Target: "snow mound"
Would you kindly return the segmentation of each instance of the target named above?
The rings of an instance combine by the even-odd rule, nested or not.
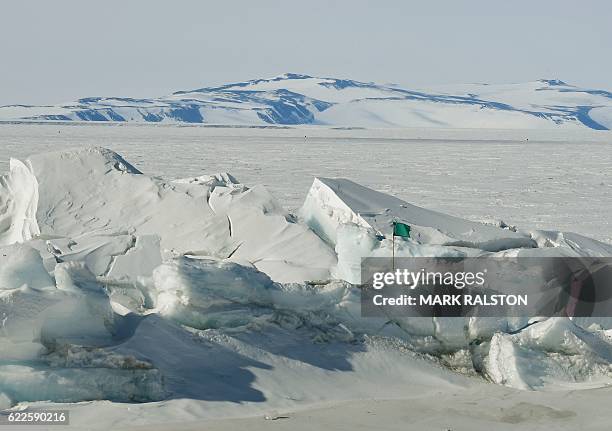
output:
[[[100,349],[101,346],[112,344],[117,327],[118,316],[114,313],[107,293],[83,261],[57,263],[51,276],[47,271],[39,252],[28,243],[0,247],[0,379],[0,399],[4,400],[3,409],[22,401],[34,401],[53,400],[59,402],[75,402],[87,400],[106,399],[125,402],[161,400],[164,392],[161,374],[150,365],[129,357],[123,357]]]
[[[271,306],[270,290],[274,287],[272,280],[264,274],[255,269],[229,262],[181,258],[162,265],[155,269],[153,277],[155,289],[153,293],[155,309],[163,316],[167,316],[178,322],[194,328],[202,329],[245,325],[256,316],[258,306]]]
[[[117,154],[101,147],[33,156],[30,161],[39,186],[40,195],[36,217],[43,236],[51,238],[50,245],[61,252],[57,258],[64,259],[80,258],[85,252],[94,263],[93,273],[100,276],[112,263],[112,256],[125,253],[137,237],[157,236],[162,256],[187,254],[250,262],[279,281],[299,281],[329,277],[329,268],[335,261],[335,255],[330,248],[306,227],[293,222],[288,214],[262,185],[249,189],[227,174],[170,182],[144,175]]]
[[[356,284],[360,283],[360,266],[362,257],[387,257],[392,255],[391,233],[394,220],[411,225],[410,240],[397,239],[395,247],[396,256],[408,257],[423,256],[453,257],[474,256],[486,253],[520,249],[530,249],[539,246],[530,234],[466,220],[418,207],[394,197],[378,192],[345,179],[316,178],[299,213],[304,222],[323,239],[335,248],[338,259],[333,275]]]
[[[609,341],[599,333],[590,332],[577,326],[570,319],[557,317],[536,323],[515,334],[496,333],[491,340],[488,356],[485,362],[485,373],[493,382],[521,389],[544,389],[550,387],[566,387],[572,384],[581,383],[583,387],[609,385],[612,381],[612,346]]]
[[[26,359],[37,355],[56,343],[85,341],[92,345],[102,344],[109,341],[112,334],[114,318],[109,299],[102,288],[82,263],[64,263],[57,266],[54,279],[49,274],[44,267],[40,254],[26,243],[0,248],[0,315],[2,322],[0,346],[3,353],[0,361],[12,358]]]
[[[536,243],[528,236],[509,230],[465,220],[415,206],[399,199],[370,189],[345,179],[316,178],[300,212],[308,225],[329,241],[335,244],[337,228],[341,224],[352,223],[364,227],[373,229],[378,233],[387,236],[391,233],[393,220],[409,224],[412,229],[412,237],[421,244],[470,247],[488,251],[496,251],[514,248],[529,247],[537,247]]]
[[[409,339],[410,335],[398,329],[393,325],[386,327],[387,321],[383,319],[362,319],[361,314],[360,290],[345,281],[327,281],[316,284],[288,283],[283,284],[274,282],[268,277],[254,268],[229,262],[184,257],[175,259],[160,266],[154,271],[153,284],[149,293],[155,312],[178,323],[197,329],[223,329],[253,326],[263,322],[276,321],[284,327],[297,328],[312,328],[322,339],[333,338],[352,339],[360,332],[374,335],[389,334]]]
[[[412,238],[395,240],[396,256],[607,256],[611,246],[571,233],[518,230],[480,224],[420,208],[346,180],[316,178],[297,219],[286,211],[263,186],[248,187],[227,173],[170,181],[142,174],[120,156],[108,150],[95,148],[33,156],[27,163],[13,162],[0,187],[2,231],[0,252],[0,408],[10,407],[21,402],[107,400],[122,402],[189,399],[194,402],[219,401],[250,404],[268,402],[291,408],[297,400],[312,402],[371,394],[404,394],[406,385],[424,374],[423,386],[434,381],[435,390],[460,378],[441,366],[472,374],[481,373],[493,382],[526,389],[608,385],[612,353],[607,321],[551,319],[531,324],[528,318],[365,318],[361,316],[360,258],[391,255],[391,222],[399,220],[412,225]],[[358,386],[345,391],[357,374],[360,378]],[[300,384],[287,387],[286,380],[297,377]]]

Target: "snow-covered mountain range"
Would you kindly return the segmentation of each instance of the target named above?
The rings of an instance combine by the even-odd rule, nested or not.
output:
[[[562,127],[607,130],[612,129],[612,91],[580,88],[558,80],[545,80],[516,84],[469,84],[431,88],[427,90],[409,90],[390,84],[376,84],[344,79],[322,78],[298,74],[284,74],[277,77],[176,92],[168,96],[149,99],[140,99],[121,97],[89,97],[65,104],[46,106],[12,105],[0,107],[0,121],[82,121],[164,123],[195,123],[260,126],[271,125],[325,125],[335,127],[373,127],[511,128],[551,128]]]

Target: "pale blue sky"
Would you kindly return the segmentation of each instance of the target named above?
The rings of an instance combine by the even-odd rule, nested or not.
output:
[[[59,103],[87,96],[105,95],[155,97],[179,90],[276,75],[288,72],[399,84],[408,87],[425,87],[429,85],[472,82],[519,82],[545,78],[558,78],[577,85],[612,89],[612,1],[521,0],[503,1],[458,0],[438,1],[279,1],[209,1],[105,0],[96,2],[79,0],[8,0],[3,2],[0,17],[1,62],[0,67],[0,105],[12,103]]]

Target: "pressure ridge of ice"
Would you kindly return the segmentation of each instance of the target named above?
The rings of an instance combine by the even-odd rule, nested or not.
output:
[[[142,402],[173,398],[215,399],[256,401],[278,392],[276,379],[259,374],[257,391],[248,384],[255,378],[248,369],[298,371],[300,363],[326,370],[325,379],[342,381],[345,370],[365,369],[364,357],[384,362],[407,350],[437,363],[478,375],[493,382],[524,389],[599,386],[612,382],[610,320],[552,318],[535,321],[513,318],[407,318],[394,320],[360,317],[359,268],[361,256],[391,256],[390,232],[392,219],[410,223],[415,240],[396,240],[396,256],[514,256],[519,255],[612,256],[612,246],[568,232],[526,231],[476,223],[418,207],[344,179],[316,178],[298,215],[289,214],[263,186],[246,187],[228,173],[171,181],[145,175],[116,153],[99,148],[35,155],[25,162],[11,160],[10,171],[0,179],[0,408],[31,401],[73,402],[95,400]]]

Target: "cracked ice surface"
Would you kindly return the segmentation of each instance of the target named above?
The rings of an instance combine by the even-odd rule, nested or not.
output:
[[[477,223],[431,211],[343,179],[316,178],[297,217],[287,212],[264,186],[246,186],[228,173],[170,181],[144,174],[121,156],[109,150],[95,147],[35,155],[23,163],[14,163],[4,180],[2,216],[0,267],[0,408],[25,402],[107,400],[115,402],[146,402],[164,400],[169,419],[186,420],[186,410],[197,417],[216,417],[232,410],[227,405],[217,410],[209,402],[245,403],[241,414],[259,413],[262,408],[283,408],[322,401],[364,397],[400,396],[408,385],[424,392],[475,384],[464,374],[480,376],[496,383],[524,389],[577,388],[608,385],[610,381],[609,321],[574,322],[562,318],[546,319],[521,330],[525,322],[451,319],[373,319],[360,317],[357,269],[361,256],[389,256],[391,242],[384,237],[391,218],[408,221],[420,235],[420,242],[402,241],[397,246],[397,256],[490,255],[509,253],[557,253],[580,256],[612,255],[612,246],[570,232],[512,229]],[[301,385],[286,387],[289,379],[299,379]],[[23,181],[28,187],[14,188],[15,181]]]

